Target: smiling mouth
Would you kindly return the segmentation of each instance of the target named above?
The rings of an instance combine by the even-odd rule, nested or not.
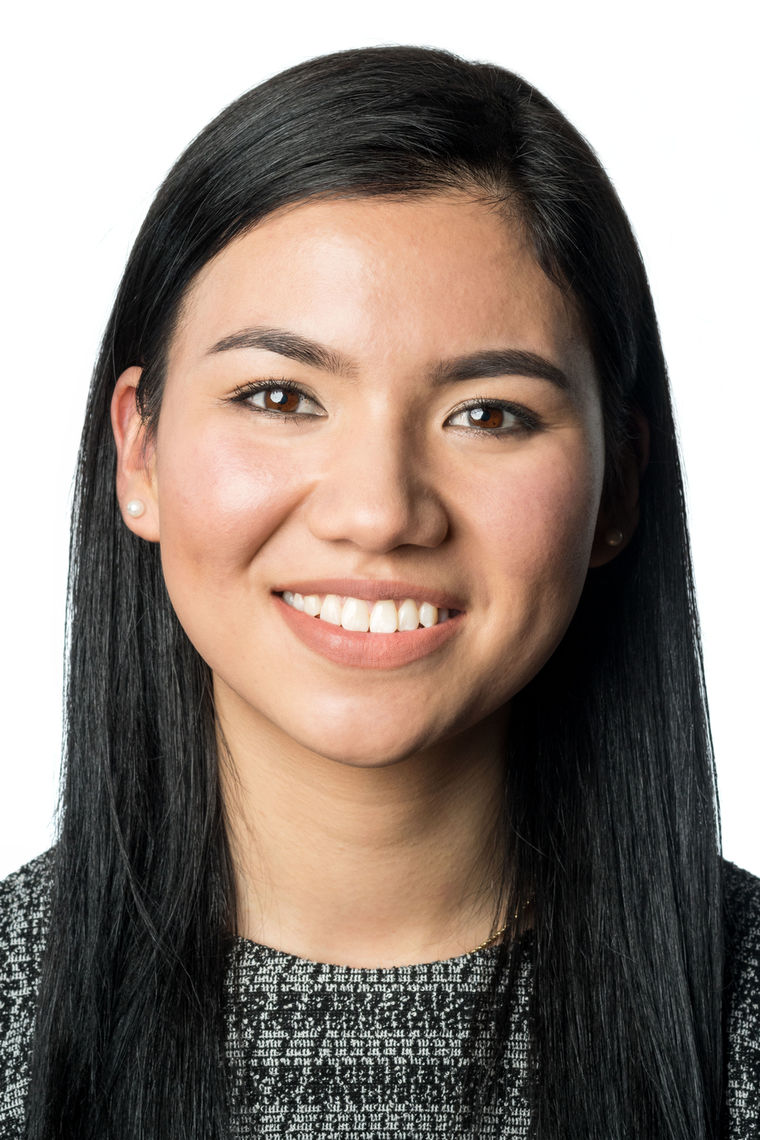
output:
[[[320,621],[352,632],[382,634],[428,629],[446,622],[459,614],[460,610],[441,608],[425,601],[419,603],[413,599],[406,598],[398,602],[392,599],[384,599],[373,602],[360,598],[333,594],[302,594],[286,590],[278,593],[287,606]]]

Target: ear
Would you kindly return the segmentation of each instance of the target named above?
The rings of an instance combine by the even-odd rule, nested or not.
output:
[[[159,541],[158,489],[155,466],[155,442],[149,436],[137,405],[136,394],[142,370],[134,365],[122,373],[116,384],[111,403],[111,423],[117,451],[116,491],[123,519],[128,528],[143,539],[155,542]],[[145,510],[132,514],[127,508],[130,503],[142,504]]]
[[[637,408],[631,414],[631,435],[626,444],[622,458],[622,475],[621,488],[613,503],[603,502],[599,512],[589,565],[592,568],[605,565],[614,559],[630,542],[639,520],[639,494],[640,482],[649,461],[650,434],[648,420]]]

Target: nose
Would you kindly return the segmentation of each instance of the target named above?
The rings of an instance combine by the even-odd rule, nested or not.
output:
[[[449,528],[449,519],[442,494],[444,489],[425,458],[424,448],[415,440],[400,433],[367,430],[353,433],[338,446],[325,465],[324,474],[312,491],[308,507],[308,523],[313,534],[320,539],[333,542],[349,542],[367,552],[383,554],[402,546],[436,547],[445,539]]]

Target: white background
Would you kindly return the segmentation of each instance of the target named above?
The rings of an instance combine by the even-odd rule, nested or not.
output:
[[[0,765],[0,878],[50,845],[59,753],[62,640],[70,490],[89,374],[127,252],[156,189],[174,158],[209,119],[238,94],[286,66],[329,50],[383,43],[414,43],[449,48],[468,58],[490,60],[523,74],[553,100],[590,140],[614,180],[634,225],[647,263],[669,361],[684,451],[727,855],[760,875],[758,706],[757,473],[760,406],[756,345],[758,300],[758,97],[751,4],[650,3],[541,2],[391,3],[179,3],[90,4],[16,4],[3,21],[2,105],[2,460],[3,747]]]

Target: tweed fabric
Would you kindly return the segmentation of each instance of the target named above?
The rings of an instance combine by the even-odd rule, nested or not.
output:
[[[493,949],[429,964],[379,969],[364,969],[317,964],[240,940],[236,945],[228,983],[231,999],[227,1048],[231,1077],[235,1135],[302,1138],[344,1136],[391,1140],[422,1137],[507,1136],[520,1140],[528,1136],[530,1119],[527,1079],[529,1042],[527,957],[523,954],[517,978],[516,1003],[506,1055],[500,1059],[496,1106],[485,1110],[474,1134],[466,1123],[464,1090],[471,1060],[480,1070],[489,1060],[486,1034],[477,1034],[475,1048],[470,1047],[470,1033],[488,989],[495,953]]]
[[[234,1137],[285,1137],[300,1140],[339,1136],[379,1140],[466,1136],[462,1094],[470,1064],[481,1065],[488,1061],[486,1038],[478,1035],[474,1052],[468,1035],[478,1003],[489,983],[495,951],[490,949],[442,962],[383,969],[359,969],[314,963],[237,938],[230,951],[226,979],[226,1041]],[[0,1139],[21,1140],[33,1016],[48,918],[51,852],[46,852],[0,883]],[[727,1140],[760,1140],[760,880],[726,862],[725,899],[728,963],[725,997],[727,1062],[723,1137]],[[514,1009],[506,1052],[499,1062],[498,1097],[482,1118],[477,1131],[478,1140],[526,1140],[530,1126],[528,1077],[530,956],[519,951]]]
[[[760,1140],[760,880],[732,864],[726,863],[724,879],[724,917],[728,950],[724,1000],[727,1005],[725,1036],[726,1064],[726,1087],[723,1135],[731,1140]]]

